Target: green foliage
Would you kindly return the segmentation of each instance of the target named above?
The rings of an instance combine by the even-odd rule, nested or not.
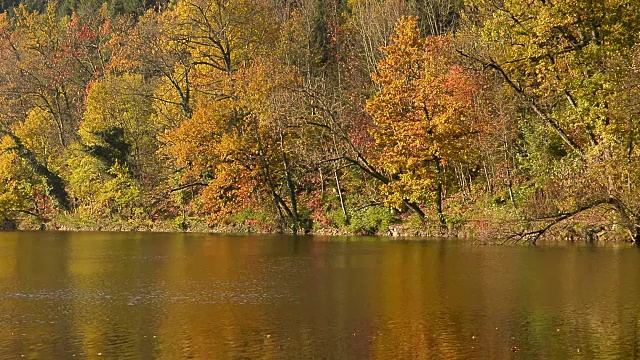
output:
[[[131,213],[134,207],[138,206],[141,200],[140,195],[141,193],[140,188],[136,182],[130,177],[128,168],[125,166],[117,163],[111,167],[108,172],[113,178],[104,183],[102,190],[99,197],[99,200],[109,205],[114,210],[121,212],[126,209]]]
[[[524,123],[522,127],[522,143],[523,151],[517,159],[524,170],[528,171],[533,178],[541,178],[552,173],[555,166],[560,166],[560,162],[568,155],[567,151],[561,138],[556,133],[545,127],[539,127],[532,123]]]
[[[90,155],[101,161],[109,168],[110,168],[119,163],[122,164],[127,164],[127,159],[130,154],[131,146],[124,138],[124,130],[119,127],[110,126],[103,130],[97,130],[90,133],[97,137],[99,143],[105,144],[85,145],[85,151]]]
[[[85,155],[70,159],[69,164],[70,172],[68,176],[69,189],[79,201],[77,207],[97,217],[109,217],[116,216],[129,218],[133,217],[135,212],[142,208],[142,190],[139,184],[133,179],[127,166],[116,163],[109,168],[105,168],[104,164],[95,157]]]
[[[352,233],[366,235],[373,235],[383,233],[387,233],[392,220],[392,212],[388,207],[376,206],[370,206],[354,212],[352,215],[350,223],[347,228],[348,231]]]
[[[230,222],[238,225],[251,224],[265,224],[268,218],[266,214],[262,211],[254,209],[243,209],[243,210],[229,218]]]
[[[341,208],[334,208],[330,210],[328,210],[326,215],[329,220],[330,220],[332,225],[337,228],[339,229],[343,229],[349,224]]]
[[[75,12],[82,16],[91,16],[96,12],[105,4],[112,16],[121,15],[130,15],[132,14],[139,15],[156,6],[166,5],[169,2],[165,0],[160,1],[134,0],[63,0],[59,2],[58,11],[62,16],[69,15]]]
[[[79,199],[86,203],[90,203],[96,200],[99,193],[102,187],[102,183],[107,179],[102,169],[105,167],[96,158],[85,155],[84,156],[72,157],[68,162],[70,172],[67,177],[70,191]]]

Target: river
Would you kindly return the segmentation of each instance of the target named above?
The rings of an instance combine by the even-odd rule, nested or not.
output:
[[[630,247],[544,246],[481,246],[453,240],[403,241],[380,238],[293,237],[268,235],[234,236],[200,234],[18,232],[0,233],[0,358],[153,358],[168,359],[271,358],[276,359],[339,358],[353,359],[520,358],[639,358],[640,352],[640,250]]]

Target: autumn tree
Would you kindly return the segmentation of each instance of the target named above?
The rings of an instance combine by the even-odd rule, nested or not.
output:
[[[70,211],[70,201],[60,169],[63,165],[61,154],[77,139],[77,131],[83,111],[85,89],[90,80],[102,71],[106,55],[101,46],[110,32],[109,18],[99,15],[86,21],[76,16],[60,18],[56,14],[56,2],[51,2],[42,13],[28,11],[25,6],[20,6],[10,21],[4,13],[0,19],[2,63],[0,70],[3,85],[0,89],[0,95],[3,99],[3,116],[0,130],[13,144],[4,150],[14,151],[34,173],[43,178],[52,196],[57,199],[61,209]]]
[[[478,88],[477,81],[453,60],[448,38],[441,36],[421,37],[417,27],[417,20],[412,17],[404,17],[398,23],[392,44],[384,48],[385,58],[380,62],[378,73],[373,79],[382,88],[367,104],[367,111],[372,116],[375,126],[371,130],[382,156],[375,160],[390,176],[391,181],[382,188],[388,195],[388,202],[398,208],[405,199],[424,204],[434,197],[439,221],[444,227],[445,221],[442,204],[443,196],[443,166],[454,161],[463,160],[471,149],[467,149],[469,137],[477,131],[473,114],[473,97]]]
[[[113,56],[109,63],[109,68],[117,73],[133,73],[140,74],[147,78],[156,80],[154,99],[155,107],[160,113],[157,121],[175,126],[185,119],[191,116],[193,111],[194,93],[192,82],[192,72],[196,66],[193,61],[186,42],[187,38],[181,31],[179,20],[173,9],[160,12],[149,10],[139,18],[136,24],[125,32],[118,34],[111,39],[108,45],[113,50]]]
[[[628,76],[618,64],[631,62],[632,49],[638,40],[639,13],[636,2],[611,0],[598,2],[576,0],[552,1],[512,1],[508,2],[476,1],[468,3],[464,29],[459,36],[466,39],[459,53],[498,75],[514,97],[513,101],[526,105],[527,110],[520,112],[524,119],[520,125],[526,140],[526,164],[536,160],[547,158],[532,165],[530,174],[539,186],[538,193],[546,192],[542,199],[547,204],[544,218],[560,214],[575,214],[603,205],[613,209],[629,227],[632,234],[638,233],[629,216],[629,203],[621,204],[621,197],[610,190],[622,184],[613,177],[606,178],[602,176],[605,167],[618,163],[623,147],[621,142],[610,135],[615,125],[629,122],[619,118],[620,114],[613,111],[624,87],[620,80]],[[562,193],[552,190],[564,188]],[[531,209],[543,208],[536,204]]]
[[[272,203],[271,207],[284,220],[289,221],[295,231],[301,227],[293,173],[291,167],[292,148],[287,116],[291,114],[286,105],[290,100],[292,88],[296,86],[295,74],[288,71],[286,67],[277,67],[255,60],[251,67],[236,71],[226,84],[234,89],[225,90],[235,96],[216,100],[196,109],[194,116],[169,136],[172,153],[180,163],[188,165],[184,173],[185,178],[199,179],[206,182],[202,195],[205,201],[207,209],[218,216],[231,215],[253,204],[261,207],[261,202]],[[223,217],[213,220],[221,221]]]
[[[478,1],[469,4],[467,32],[462,36],[477,36],[481,41],[476,40],[471,48],[460,52],[497,72],[509,87],[525,101],[538,119],[554,131],[563,141],[569,150],[581,155],[585,154],[589,146],[598,144],[601,140],[599,132],[607,123],[607,109],[611,104],[615,73],[611,71],[609,59],[622,52],[628,52],[636,42],[639,24],[639,17],[635,2],[612,0],[599,2],[576,0],[550,1],[516,1],[506,2],[502,6],[492,1]]]
[[[93,22],[88,22],[76,16],[59,19],[56,15],[56,2],[51,2],[44,13],[30,12],[23,7],[19,8],[16,14],[10,39],[10,55],[14,60],[14,74],[7,74],[9,82],[5,88],[21,95],[22,101],[27,101],[30,106],[40,108],[49,113],[55,122],[60,146],[66,147],[75,139],[76,133],[84,108],[83,103],[86,86],[95,76],[102,73],[106,54],[102,53],[110,27],[106,13]],[[3,71],[13,71],[7,68]]]
[[[155,164],[155,156],[159,146],[158,137],[164,130],[162,124],[151,121],[153,112],[151,90],[140,75],[125,74],[120,76],[108,76],[93,84],[87,97],[87,108],[84,115],[84,120],[79,131],[84,146],[95,149],[99,145],[104,148],[103,153],[119,153],[119,156],[109,156],[110,159],[119,160],[120,165],[129,165],[135,177],[141,181],[158,172],[158,168]],[[128,146],[126,150],[121,146],[113,146],[122,143]],[[114,165],[115,161],[111,161],[110,166]],[[110,142],[104,141],[112,138]],[[116,132],[120,133],[119,137]]]

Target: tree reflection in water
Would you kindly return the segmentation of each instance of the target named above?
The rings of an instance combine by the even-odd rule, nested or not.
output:
[[[544,358],[567,358],[580,355],[589,358],[632,358],[638,355],[640,286],[637,269],[637,249],[623,248],[475,246],[455,241],[391,241],[362,238],[296,238],[284,236],[225,236],[194,234],[56,233],[3,233],[0,239],[0,357],[94,357],[215,358],[431,358],[511,358],[514,352]]]

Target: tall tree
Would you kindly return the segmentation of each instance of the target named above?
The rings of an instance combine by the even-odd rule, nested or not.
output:
[[[367,104],[367,111],[372,116],[375,126],[371,131],[382,155],[375,161],[390,174],[391,181],[382,188],[389,196],[388,202],[398,208],[404,199],[425,204],[434,196],[439,224],[445,225],[442,202],[444,185],[443,168],[446,164],[464,158],[471,149],[467,148],[470,138],[478,129],[473,117],[473,97],[478,88],[477,80],[473,79],[462,67],[454,62],[449,39],[443,36],[420,37],[416,17],[404,17],[398,22],[392,44],[384,48],[385,58],[380,62],[378,73],[373,79],[382,88]]]

